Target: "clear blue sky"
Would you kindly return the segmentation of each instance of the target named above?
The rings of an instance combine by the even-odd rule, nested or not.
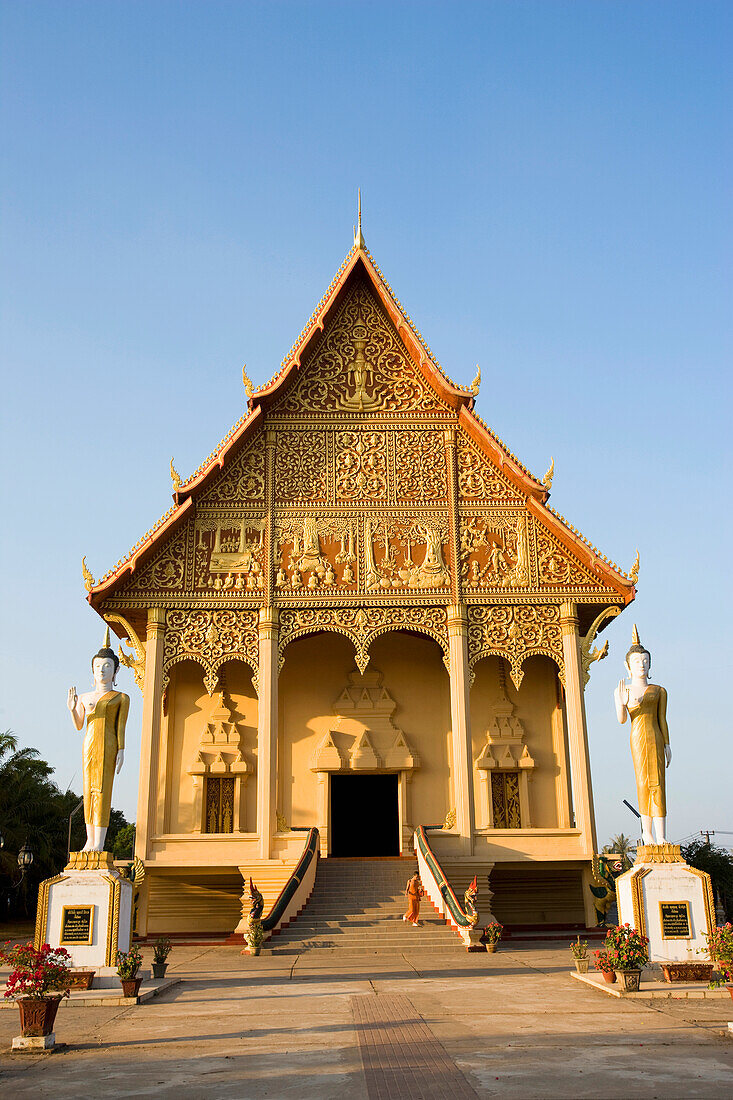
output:
[[[67,684],[87,687],[89,658],[101,641],[101,622],[85,603],[79,562],[84,553],[96,577],[116,562],[170,504],[169,458],[185,476],[207,455],[243,411],[242,362],[257,384],[273,375],[350,246],[357,185],[363,188],[365,238],[376,260],[448,373],[462,384],[483,367],[478,412],[537,475],[556,457],[552,503],[609,556],[628,569],[639,546],[642,570],[636,606],[608,629],[612,655],[593,670],[587,700],[599,836],[636,829],[620,799],[635,797],[627,729],[616,725],[611,698],[635,620],[653,655],[653,676],[668,688],[673,762],[669,775],[670,833],[676,839],[704,827],[732,830],[730,680],[731,58],[733,5],[727,2],[418,3],[22,2],[2,3],[2,204],[3,504],[0,728],[10,728],[54,763],[59,783],[79,786],[81,743],[64,709]],[[120,679],[133,698],[126,765],[114,801],[134,817],[140,696],[126,672]]]

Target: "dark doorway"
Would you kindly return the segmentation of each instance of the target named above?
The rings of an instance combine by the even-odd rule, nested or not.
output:
[[[331,855],[339,857],[396,856],[400,854],[399,835],[398,789],[398,775],[355,775],[331,775]]]

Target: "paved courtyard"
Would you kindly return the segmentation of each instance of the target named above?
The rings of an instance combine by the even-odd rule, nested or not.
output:
[[[248,959],[233,948],[174,948],[169,975],[181,975],[182,982],[147,1004],[133,1007],[61,1007],[55,1036],[68,1047],[51,1055],[11,1056],[7,1052],[18,1027],[17,1008],[0,1010],[0,1090],[4,1097],[76,1098],[83,1096],[214,1098],[302,1097],[317,1100],[375,1100],[382,1097],[449,1098],[502,1096],[527,1098],[730,1097],[733,1093],[733,1041],[725,1034],[733,1009],[730,999],[633,1001],[610,998],[570,978],[567,949],[553,945],[502,946],[496,955],[422,955],[417,932],[414,952],[375,959],[318,953]]]

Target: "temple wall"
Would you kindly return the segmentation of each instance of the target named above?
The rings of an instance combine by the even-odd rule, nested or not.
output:
[[[338,714],[337,701],[349,683],[349,674],[356,671],[352,644],[336,633],[326,633],[298,639],[287,646],[285,663],[279,679],[279,749],[278,754],[279,808],[290,825],[307,826],[316,823],[318,779],[312,768],[317,749],[326,734],[335,730],[334,741],[346,758],[366,723]],[[380,637],[372,644],[367,672],[381,672],[383,685],[397,705],[392,722],[404,733],[411,749],[419,755],[420,765],[410,783],[411,824],[442,821],[450,807],[449,780],[450,709],[448,677],[439,646],[428,638],[402,633],[393,633]],[[375,751],[382,756],[391,746],[395,736],[379,730],[371,736]]]
[[[167,761],[160,761],[166,772],[166,799],[165,832],[174,834],[193,833],[198,825],[194,820],[194,782],[188,771],[197,756],[202,732],[218,703],[217,693],[210,697],[204,687],[201,667],[192,662],[184,662],[174,667],[168,692],[167,723]],[[224,688],[226,703],[232,707],[232,718],[239,724],[242,749],[249,762],[256,765],[258,705],[250,669],[243,662],[231,661],[224,666],[219,686]],[[256,774],[250,774],[247,779],[244,795],[243,831],[255,833],[256,829]]]
[[[521,721],[526,735],[524,741],[535,764],[531,772],[528,786],[531,821],[531,828],[554,828],[559,826],[556,792],[558,767],[553,749],[552,716],[557,704],[557,668],[553,662],[543,657],[532,657],[523,664],[524,676],[518,692],[509,677],[508,666],[504,663],[503,687],[501,672],[502,658],[491,656],[479,661],[475,667],[475,676],[470,697],[473,759],[474,763],[486,744],[486,733],[492,706],[508,700],[514,707],[513,715]],[[477,808],[481,805],[479,786],[484,780],[474,766],[474,795]],[[485,827],[486,823],[477,819],[477,828]]]

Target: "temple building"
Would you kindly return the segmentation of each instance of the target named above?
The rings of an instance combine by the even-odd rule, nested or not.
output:
[[[190,477],[182,481],[173,468],[173,507],[99,583],[86,573],[89,601],[130,649],[125,657],[144,696],[135,854],[146,866],[138,914],[138,933],[229,933],[239,922],[243,879],[252,874],[270,901],[298,861],[308,827],[320,829],[320,856],[410,856],[416,826],[433,824],[432,843],[451,876],[489,875],[494,916],[508,925],[596,924],[590,886],[596,841],[584,698],[596,632],[634,598],[635,573],[622,573],[548,505],[552,472],[538,481],[473,412],[478,386],[458,388],[446,376],[371,258],[359,229],[353,247],[274,379],[255,390],[246,378],[247,409],[224,440]]]

